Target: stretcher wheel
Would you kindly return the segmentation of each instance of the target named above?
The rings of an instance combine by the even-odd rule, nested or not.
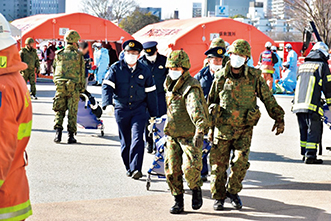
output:
[[[150,189],[151,181],[151,176],[149,173],[147,176],[146,185],[146,189],[149,190]]]
[[[104,135],[104,131],[102,129],[101,134],[102,138]]]
[[[146,189],[149,190],[150,189],[150,185],[151,185],[150,181],[147,181],[146,185]]]

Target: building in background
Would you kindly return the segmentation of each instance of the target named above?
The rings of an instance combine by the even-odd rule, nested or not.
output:
[[[66,0],[0,0],[0,13],[2,13],[8,21],[10,21],[21,18],[37,14],[45,14],[64,13],[65,11],[65,4]]]
[[[192,15],[193,19],[195,17],[202,17],[202,3],[193,2],[192,5],[193,3],[193,8]]]
[[[264,8],[264,3],[262,2],[252,2],[254,1],[250,2],[249,6],[248,15],[247,13],[247,18],[253,19],[258,18],[263,18],[265,17]]]
[[[228,6],[228,16],[230,17],[238,15],[246,16],[248,12],[249,7],[249,3],[253,0],[220,0],[220,6]]]
[[[272,15],[274,18],[287,19],[291,17],[289,14],[289,12],[290,12],[288,7],[285,3],[284,0],[272,0]]]

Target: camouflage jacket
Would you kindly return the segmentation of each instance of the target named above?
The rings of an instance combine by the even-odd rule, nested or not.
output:
[[[30,49],[26,47],[23,48],[22,47],[19,53],[22,61],[23,62],[25,62],[28,66],[27,70],[35,70],[33,69],[37,68],[37,72],[39,72],[40,65],[39,63],[39,59],[37,54],[36,49],[32,48]]]
[[[208,106],[211,107],[216,104],[220,108],[216,112],[217,117],[213,116],[213,126],[220,127],[223,125],[230,125],[233,127],[237,127],[254,126],[257,122],[260,116],[260,112],[257,107],[257,96],[263,102],[271,118],[277,121],[283,120],[284,116],[284,111],[278,104],[261,75],[261,71],[246,65],[242,69],[241,77],[235,78],[231,70],[230,62],[228,62],[226,66],[216,73],[216,76],[211,88],[208,98]]]
[[[73,83],[85,85],[85,62],[84,62],[82,53],[78,51],[77,47],[72,45],[67,45],[66,47],[56,52],[55,58],[53,64],[54,70],[54,76],[53,80],[55,84],[59,81],[66,81],[71,80]]]
[[[189,137],[193,137],[196,131],[202,132],[209,127],[209,120],[208,111],[205,99],[200,85],[198,81],[192,77],[187,70],[177,81],[172,81],[170,77],[167,77],[165,83],[167,108],[167,120],[164,131],[168,135],[175,138],[179,137],[184,138]]]

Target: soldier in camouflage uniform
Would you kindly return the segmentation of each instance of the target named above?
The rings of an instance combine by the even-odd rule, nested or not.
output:
[[[220,47],[226,49],[225,41],[221,38],[214,38],[211,43],[209,49],[216,48],[216,47]],[[226,64],[230,59],[229,56],[225,54],[223,58],[222,65],[224,68]],[[204,61],[204,67],[208,66],[209,65],[208,58],[208,56]]]
[[[76,126],[77,122],[77,112],[80,92],[85,91],[85,65],[82,53],[78,49],[77,43],[80,38],[79,34],[76,31],[72,30],[67,32],[63,39],[67,42],[66,47],[57,51],[55,57],[53,65],[54,69],[54,78],[53,80],[56,86],[56,93],[54,98],[53,109],[56,113],[55,118],[55,124],[54,128],[56,131],[54,142],[59,143],[61,140],[63,127],[62,125],[66,110],[68,110],[68,123],[67,128],[69,135],[68,143],[77,143],[76,139],[74,138],[77,128]]]
[[[30,37],[26,39],[25,44],[26,46],[19,51],[21,52],[19,52],[22,62],[25,62],[28,66],[29,67],[25,70],[21,71],[21,73],[23,77],[26,82],[29,81],[30,83],[30,90],[31,98],[36,99],[37,99],[36,94],[36,90],[35,73],[39,73],[40,72],[40,68],[39,59],[37,54],[36,49],[33,48],[33,44],[36,42],[31,38]]]
[[[222,210],[226,197],[229,197],[233,206],[237,209],[242,209],[242,204],[238,194],[242,188],[242,182],[250,165],[248,161],[250,149],[253,128],[257,123],[260,117],[260,113],[259,108],[256,103],[256,98],[259,97],[266,107],[269,116],[276,121],[271,131],[277,130],[276,135],[284,132],[284,111],[277,103],[264,79],[261,76],[261,71],[257,69],[247,66],[246,63],[251,54],[249,42],[238,38],[229,48],[230,60],[223,69],[216,73],[216,78],[214,81],[208,97],[208,105],[211,116],[212,126],[209,133],[209,139],[214,142],[210,152],[211,180],[211,190],[212,196],[215,200],[214,207],[215,210]],[[232,168],[228,179],[226,170],[227,171],[229,164],[231,150],[233,153],[230,164]]]
[[[208,111],[204,97],[203,92],[199,83],[196,79],[192,78],[189,72],[190,64],[188,55],[182,50],[178,50],[170,53],[166,63],[166,68],[169,68],[169,73],[165,82],[167,108],[167,120],[164,131],[168,138],[166,147],[165,168],[166,178],[172,194],[175,198],[175,205],[170,209],[170,213],[176,214],[183,212],[183,198],[184,188],[183,190],[182,164],[184,164],[184,175],[189,187],[192,191],[192,208],[196,210],[202,206],[202,199],[201,188],[202,182],[200,178],[200,174],[202,165],[202,154],[203,136],[205,129],[208,129],[209,125]],[[184,152],[184,162],[182,157]]]

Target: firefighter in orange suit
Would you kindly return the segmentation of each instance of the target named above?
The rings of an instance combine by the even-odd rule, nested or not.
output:
[[[0,220],[13,221],[17,221],[24,220],[32,214],[29,196],[29,187],[26,175],[25,167],[27,163],[25,150],[30,137],[32,121],[32,111],[30,94],[23,78],[19,72],[26,69],[27,65],[21,61],[16,44],[16,40],[11,35],[9,24],[0,12]]]
[[[260,56],[259,60],[260,68],[262,72],[262,77],[266,80],[267,84],[268,85],[270,90],[272,90],[273,82],[273,75],[275,71],[274,66],[278,61],[278,59],[276,55],[271,51],[271,46],[272,46],[271,42],[266,42],[265,44],[265,48],[266,50],[261,53]]]

